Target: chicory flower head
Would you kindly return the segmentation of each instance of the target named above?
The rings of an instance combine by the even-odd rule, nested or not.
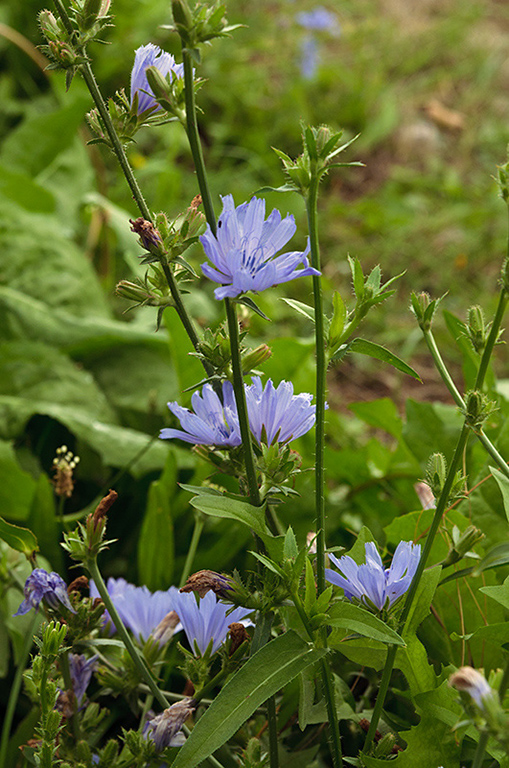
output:
[[[43,599],[47,606],[57,611],[61,605],[73,613],[76,613],[70,602],[67,592],[67,585],[59,575],[55,572],[48,572],[41,568],[37,568],[30,574],[25,583],[23,592],[25,598],[14,616],[24,615],[33,607],[38,609]]]
[[[138,115],[148,110],[158,111],[161,107],[156,100],[147,80],[146,73],[146,69],[151,66],[155,66],[165,78],[172,71],[172,77],[183,78],[183,64],[176,64],[174,56],[162,50],[154,44],[150,43],[137,49],[135,53],[135,59],[131,75],[131,106],[133,103],[136,92],[138,95]]]
[[[168,747],[182,746],[185,741],[185,737],[181,729],[185,721],[195,709],[190,698],[187,698],[172,705],[161,713],[153,717],[147,721],[143,729],[143,735],[145,739],[152,739],[158,752]]]
[[[178,593],[176,597],[175,608],[183,627],[185,633],[192,650],[196,654],[195,643],[201,655],[204,655],[212,640],[211,654],[216,652],[227,636],[229,625],[234,622],[245,623],[252,623],[244,621],[251,611],[241,607],[236,608],[227,614],[231,606],[218,601],[214,593],[210,590],[198,601],[193,593]]]
[[[465,666],[458,669],[449,679],[449,685],[460,691],[464,691],[469,694],[479,708],[483,710],[487,699],[491,698],[495,693],[483,675],[475,669],[469,666]]]
[[[159,590],[153,593],[145,586],[138,587],[121,578],[117,579],[109,578],[107,584],[108,592],[117,611],[123,623],[133,634],[136,638],[145,641],[152,635],[166,616],[175,609],[175,599],[178,594],[178,589],[172,586],[166,591]],[[90,597],[99,597],[99,593],[92,579],[90,585]],[[174,633],[181,630],[181,626],[176,625],[174,629]],[[108,614],[105,620],[111,622],[111,618]],[[168,633],[164,633],[164,638],[168,638]]]
[[[89,658],[82,654],[75,654],[71,653],[69,656],[69,668],[73,690],[79,707],[82,705],[85,695],[93,673],[97,666],[97,655]]]
[[[282,381],[276,389],[269,378],[264,388],[259,377],[253,376],[251,385],[245,388],[250,429],[259,444],[265,442],[269,445],[275,442],[286,443],[303,435],[313,427],[316,419],[316,406],[311,405],[312,395],[307,393],[293,395],[293,386],[291,382]]]
[[[231,382],[225,381],[222,388],[223,404],[210,384],[204,384],[202,394],[195,392],[191,399],[194,413],[175,402],[168,403],[168,407],[179,420],[183,429],[163,428],[159,434],[162,439],[178,438],[192,444],[211,445],[230,447],[238,446],[242,443],[233,388]]]
[[[303,11],[297,14],[296,19],[299,25],[309,30],[320,31],[328,31],[337,36],[340,30],[337,16],[333,13],[322,6],[317,6],[309,11]]]
[[[371,604],[380,610],[391,607],[409,588],[419,562],[421,547],[410,542],[400,542],[396,548],[390,568],[384,569],[381,558],[376,546],[373,542],[365,543],[366,563],[359,566],[349,555],[338,558],[331,554],[329,556],[341,573],[325,568],[326,579],[331,583],[341,587],[344,591],[345,597],[349,600],[355,599],[368,606]]]
[[[214,237],[209,225],[200,239],[206,254],[212,265],[205,263],[201,265],[204,276],[222,285],[214,291],[216,299],[232,298],[249,291],[260,292],[270,287],[298,277],[321,274],[308,263],[309,244],[304,252],[289,252],[276,256],[277,252],[287,243],[296,231],[294,217],[288,214],[284,219],[276,208],[265,221],[265,201],[254,197],[248,202],[235,207],[232,195],[222,197],[223,209],[218,221],[217,232]],[[303,264],[303,269],[296,268]]]

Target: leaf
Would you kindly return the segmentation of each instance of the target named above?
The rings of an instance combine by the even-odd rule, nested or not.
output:
[[[266,316],[263,312],[254,301],[254,300],[247,296],[243,296],[240,298],[234,299],[234,303],[241,304],[249,308],[261,317],[266,320],[270,322],[270,318]]]
[[[27,520],[34,496],[36,485],[31,475],[20,467],[14,449],[9,441],[0,440],[0,510],[12,520]]]
[[[421,378],[413,368],[384,347],[376,343],[363,339],[357,338],[348,343],[348,351],[366,355],[391,365],[400,371],[416,379],[420,382]]]
[[[388,644],[393,644],[401,646],[405,644],[403,640],[396,631],[391,628],[384,622],[365,609],[361,607],[345,601],[336,604],[329,611],[329,618],[327,622],[330,626],[337,628],[345,629],[352,633],[356,633],[371,639]],[[334,646],[341,650],[341,643]]]
[[[506,516],[509,522],[509,479],[501,472],[497,469],[489,465],[489,470],[496,481],[501,492]]]
[[[141,582],[152,591],[167,588],[168,583],[171,583],[174,567],[174,538],[173,525],[168,490],[162,481],[155,481],[150,484],[147,504],[142,526],[139,537],[137,553],[138,573]]]
[[[194,768],[233,736],[254,711],[307,667],[316,662],[327,653],[327,649],[315,649],[309,644],[303,641],[294,631],[290,630],[267,644],[254,654],[229,681],[197,723],[186,742],[179,752],[173,764],[173,768]]]
[[[0,517],[0,538],[8,544],[11,548],[23,553],[30,558],[34,553],[38,551],[38,545],[36,537],[29,529],[17,526],[9,523]]]
[[[502,585],[489,586],[481,587],[479,591],[480,591],[499,603],[509,610],[509,577],[507,577]]]
[[[27,118],[4,140],[0,156],[0,160],[8,167],[20,172],[24,172],[33,177],[47,167],[61,152],[69,147],[74,140],[78,128],[83,121],[83,116],[90,102],[90,96],[86,94],[84,88],[79,87],[73,90],[72,96],[66,98],[66,106],[45,114],[36,113]]]
[[[252,529],[260,538],[265,538],[269,533],[265,521],[264,507],[256,507],[246,502],[239,501],[223,496],[201,495],[203,496],[197,496],[190,501],[191,505],[206,514],[217,517],[237,520]]]
[[[348,255],[348,260],[350,267],[352,275],[354,290],[356,296],[358,300],[362,299],[364,292],[364,277],[361,265],[357,258],[352,258]]]
[[[62,574],[64,567],[64,560],[62,547],[60,546],[61,528],[56,516],[55,494],[51,482],[45,474],[41,474],[38,478],[28,520],[28,524],[37,539],[41,554],[48,559],[54,571]]]
[[[293,300],[294,299],[281,298],[281,300],[301,314],[308,318],[314,323],[315,319],[314,308],[310,306],[299,301]]]
[[[56,202],[54,196],[47,189],[33,181],[31,177],[23,173],[18,173],[0,165],[0,197],[13,203],[28,211],[40,213],[51,213],[55,210]]]
[[[402,426],[402,420],[399,414],[398,409],[394,401],[389,398],[380,398],[380,399],[364,402],[353,403],[347,407],[359,418],[371,426],[385,431],[397,439],[401,436]]]
[[[332,298],[333,310],[333,314],[329,329],[329,347],[331,348],[335,346],[339,341],[343,332],[347,316],[347,311],[346,306],[339,292],[335,291]]]

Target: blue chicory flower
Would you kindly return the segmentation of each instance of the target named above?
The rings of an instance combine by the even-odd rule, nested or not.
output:
[[[340,30],[337,16],[333,13],[322,6],[317,6],[310,11],[303,11],[297,14],[296,19],[299,25],[309,30],[320,31],[328,31],[336,36],[339,35]]]
[[[59,575],[55,572],[48,572],[41,568],[36,568],[27,579],[24,586],[24,595],[25,599],[23,600],[14,616],[24,615],[33,607],[38,609],[43,599],[48,607],[57,610],[62,605],[71,612],[76,613],[70,602],[67,592],[67,585]]]
[[[136,92],[138,95],[138,115],[149,110],[157,111],[161,108],[156,100],[148,82],[145,71],[150,66],[155,66],[165,78],[172,71],[172,77],[183,78],[183,64],[176,64],[174,56],[162,50],[156,45],[150,43],[138,48],[135,53],[135,59],[131,75],[131,106],[133,103]]]
[[[226,638],[230,624],[236,622],[247,624],[252,622],[244,620],[252,612],[240,606],[230,611],[232,606],[218,601],[213,592],[209,591],[201,598],[197,599],[193,593],[179,593],[176,597],[175,610],[179,617],[190,646],[196,655],[195,645],[203,656],[212,640],[211,654],[215,653]]]
[[[175,610],[175,599],[178,594],[178,589],[173,586],[165,591],[158,590],[152,593],[146,586],[138,587],[121,578],[117,579],[109,578],[107,584],[108,592],[123,623],[133,634],[136,638],[145,641],[156,631],[161,623],[169,613]],[[92,579],[90,585],[90,597],[99,597],[99,593]],[[181,627],[176,621],[173,633],[180,631]],[[106,622],[113,624],[110,616],[106,613]],[[163,639],[169,638],[167,632]]]
[[[250,428],[252,433],[259,444],[265,442],[269,445],[275,442],[286,443],[303,435],[313,427],[316,419],[316,406],[311,405],[312,395],[307,393],[293,395],[293,386],[292,382],[282,381],[276,389],[269,378],[264,389],[260,377],[253,376],[251,385],[245,387],[247,405]]]
[[[341,587],[344,591],[345,597],[349,600],[355,599],[368,606],[372,604],[380,610],[391,607],[409,588],[419,562],[421,547],[410,542],[400,542],[396,548],[390,568],[384,569],[381,558],[376,546],[372,541],[365,544],[366,560],[365,564],[359,565],[349,556],[344,556],[338,559],[333,554],[329,555],[330,559],[337,567],[341,573],[325,568],[326,579],[331,583]]]
[[[298,277],[321,274],[308,263],[309,244],[304,252],[290,252],[276,256],[277,252],[287,243],[296,231],[294,217],[288,214],[284,219],[276,208],[265,221],[265,201],[254,197],[248,202],[235,207],[232,195],[223,196],[223,211],[219,218],[216,236],[211,233],[210,225],[200,239],[206,254],[212,265],[205,263],[201,265],[204,276],[222,285],[214,291],[216,299],[232,298],[249,291],[260,292],[270,287]],[[301,263],[305,268],[296,269]]]
[[[75,696],[79,707],[83,703],[84,697],[93,673],[97,666],[97,655],[89,658],[82,654],[75,654],[71,653],[69,656],[69,669]]]
[[[227,447],[238,446],[242,443],[233,388],[231,382],[225,381],[222,388],[223,398],[223,404],[210,384],[205,384],[202,390],[202,394],[195,392],[191,398],[194,413],[175,402],[168,403],[168,407],[180,421],[183,430],[167,428],[161,429],[160,436],[163,439],[177,438],[193,444],[212,445]]]
[[[305,35],[301,43],[300,73],[305,80],[313,80],[316,76],[320,60],[320,55],[318,45],[316,41],[312,35]]]
[[[143,735],[145,739],[152,739],[158,752],[168,747],[182,746],[185,741],[185,736],[181,730],[183,725],[187,718],[191,715],[195,708],[192,704],[192,699],[186,698],[172,705],[161,713],[148,719],[143,728]]]

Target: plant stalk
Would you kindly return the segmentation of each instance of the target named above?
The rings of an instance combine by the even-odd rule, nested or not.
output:
[[[481,732],[472,764],[472,768],[481,768],[484,758],[486,747],[488,743],[489,737],[489,732],[485,730]]]
[[[324,326],[324,315],[321,276],[313,275],[312,279],[313,283],[316,351],[316,415],[315,438],[315,504],[317,560],[317,593],[321,594],[325,589],[325,508],[324,483],[325,406],[326,382],[327,367]],[[317,218],[317,207],[319,178],[316,174],[312,179],[306,202],[310,242],[311,264],[315,269],[320,270],[320,259]]]
[[[171,705],[157,685],[154,677],[145,660],[136,648],[123,623],[111,599],[95,559],[85,562],[84,565],[92,577],[100,595],[111,617],[113,623],[131,658],[136,668],[140,675],[145,681],[155,699],[159,702],[163,709],[167,709]]]
[[[33,642],[33,634],[38,614],[35,610],[32,621],[27,629],[21,654],[12,685],[9,694],[5,715],[2,726],[0,746],[0,768],[7,768],[6,762],[8,747],[10,733],[21,688],[25,669]]]
[[[190,574],[196,552],[204,525],[204,519],[202,513],[195,512],[195,522],[191,541],[186,558],[180,581],[179,587],[182,587],[186,582]]]

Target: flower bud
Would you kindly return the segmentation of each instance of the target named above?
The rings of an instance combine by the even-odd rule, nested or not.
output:
[[[245,374],[257,368],[272,356],[272,351],[267,344],[262,344],[242,356],[242,369]]]
[[[426,471],[426,483],[429,487],[435,499],[439,497],[446,480],[447,472],[447,464],[444,455],[440,453],[435,453],[429,458]]]
[[[496,410],[496,406],[495,402],[491,400],[483,393],[477,390],[470,390],[465,397],[465,408],[463,412],[467,425],[475,430],[479,430],[490,415]]]
[[[129,220],[131,225],[131,231],[132,231],[139,235],[139,241],[142,247],[147,251],[159,257],[164,256],[164,248],[162,239],[158,231],[151,222],[147,221],[142,217],[140,217],[135,220]]]
[[[445,559],[442,563],[442,567],[447,567],[462,559],[472,548],[475,544],[482,540],[485,536],[479,529],[472,525],[466,528],[464,532],[460,533],[458,528],[454,526],[453,530],[451,547]]]
[[[497,167],[497,175],[496,179],[499,189],[499,193],[501,198],[509,205],[509,161],[503,165]]]
[[[467,330],[469,338],[476,352],[480,354],[482,353],[486,345],[489,330],[489,326],[486,325],[484,314],[482,309],[478,304],[469,308],[468,313]]]
[[[62,35],[62,30],[57,19],[55,17],[51,11],[44,9],[39,13],[38,20],[41,31],[48,41],[57,42]]]
[[[50,40],[48,46],[51,54],[55,60],[59,64],[64,68],[70,68],[81,62],[79,57],[70,45],[62,41],[54,41]]]
[[[239,622],[234,622],[228,625],[230,632],[230,637],[231,641],[229,649],[229,655],[232,656],[243,643],[250,640],[250,636],[243,624]]]
[[[131,282],[126,280],[122,280],[116,286],[115,291],[117,295],[127,299],[135,301],[141,304],[149,302],[153,295],[141,284]]]
[[[170,611],[160,622],[151,634],[151,638],[161,647],[167,644],[171,639],[179,622],[179,617],[175,611]]]
[[[183,41],[187,43],[192,39],[192,34],[194,30],[194,22],[192,13],[186,0],[172,0],[172,13],[176,28]]]
[[[85,0],[80,20],[80,27],[82,31],[86,31],[92,28],[100,16],[102,11],[103,4],[103,0]]]
[[[150,88],[156,100],[167,112],[174,112],[174,102],[171,82],[166,78],[156,66],[150,66],[145,69],[145,74]]]
[[[225,598],[227,597],[232,588],[232,579],[224,575],[208,570],[203,570],[193,574],[188,578],[186,583],[180,590],[180,592],[189,592],[193,591],[198,593],[201,599],[210,590],[220,597]]]

